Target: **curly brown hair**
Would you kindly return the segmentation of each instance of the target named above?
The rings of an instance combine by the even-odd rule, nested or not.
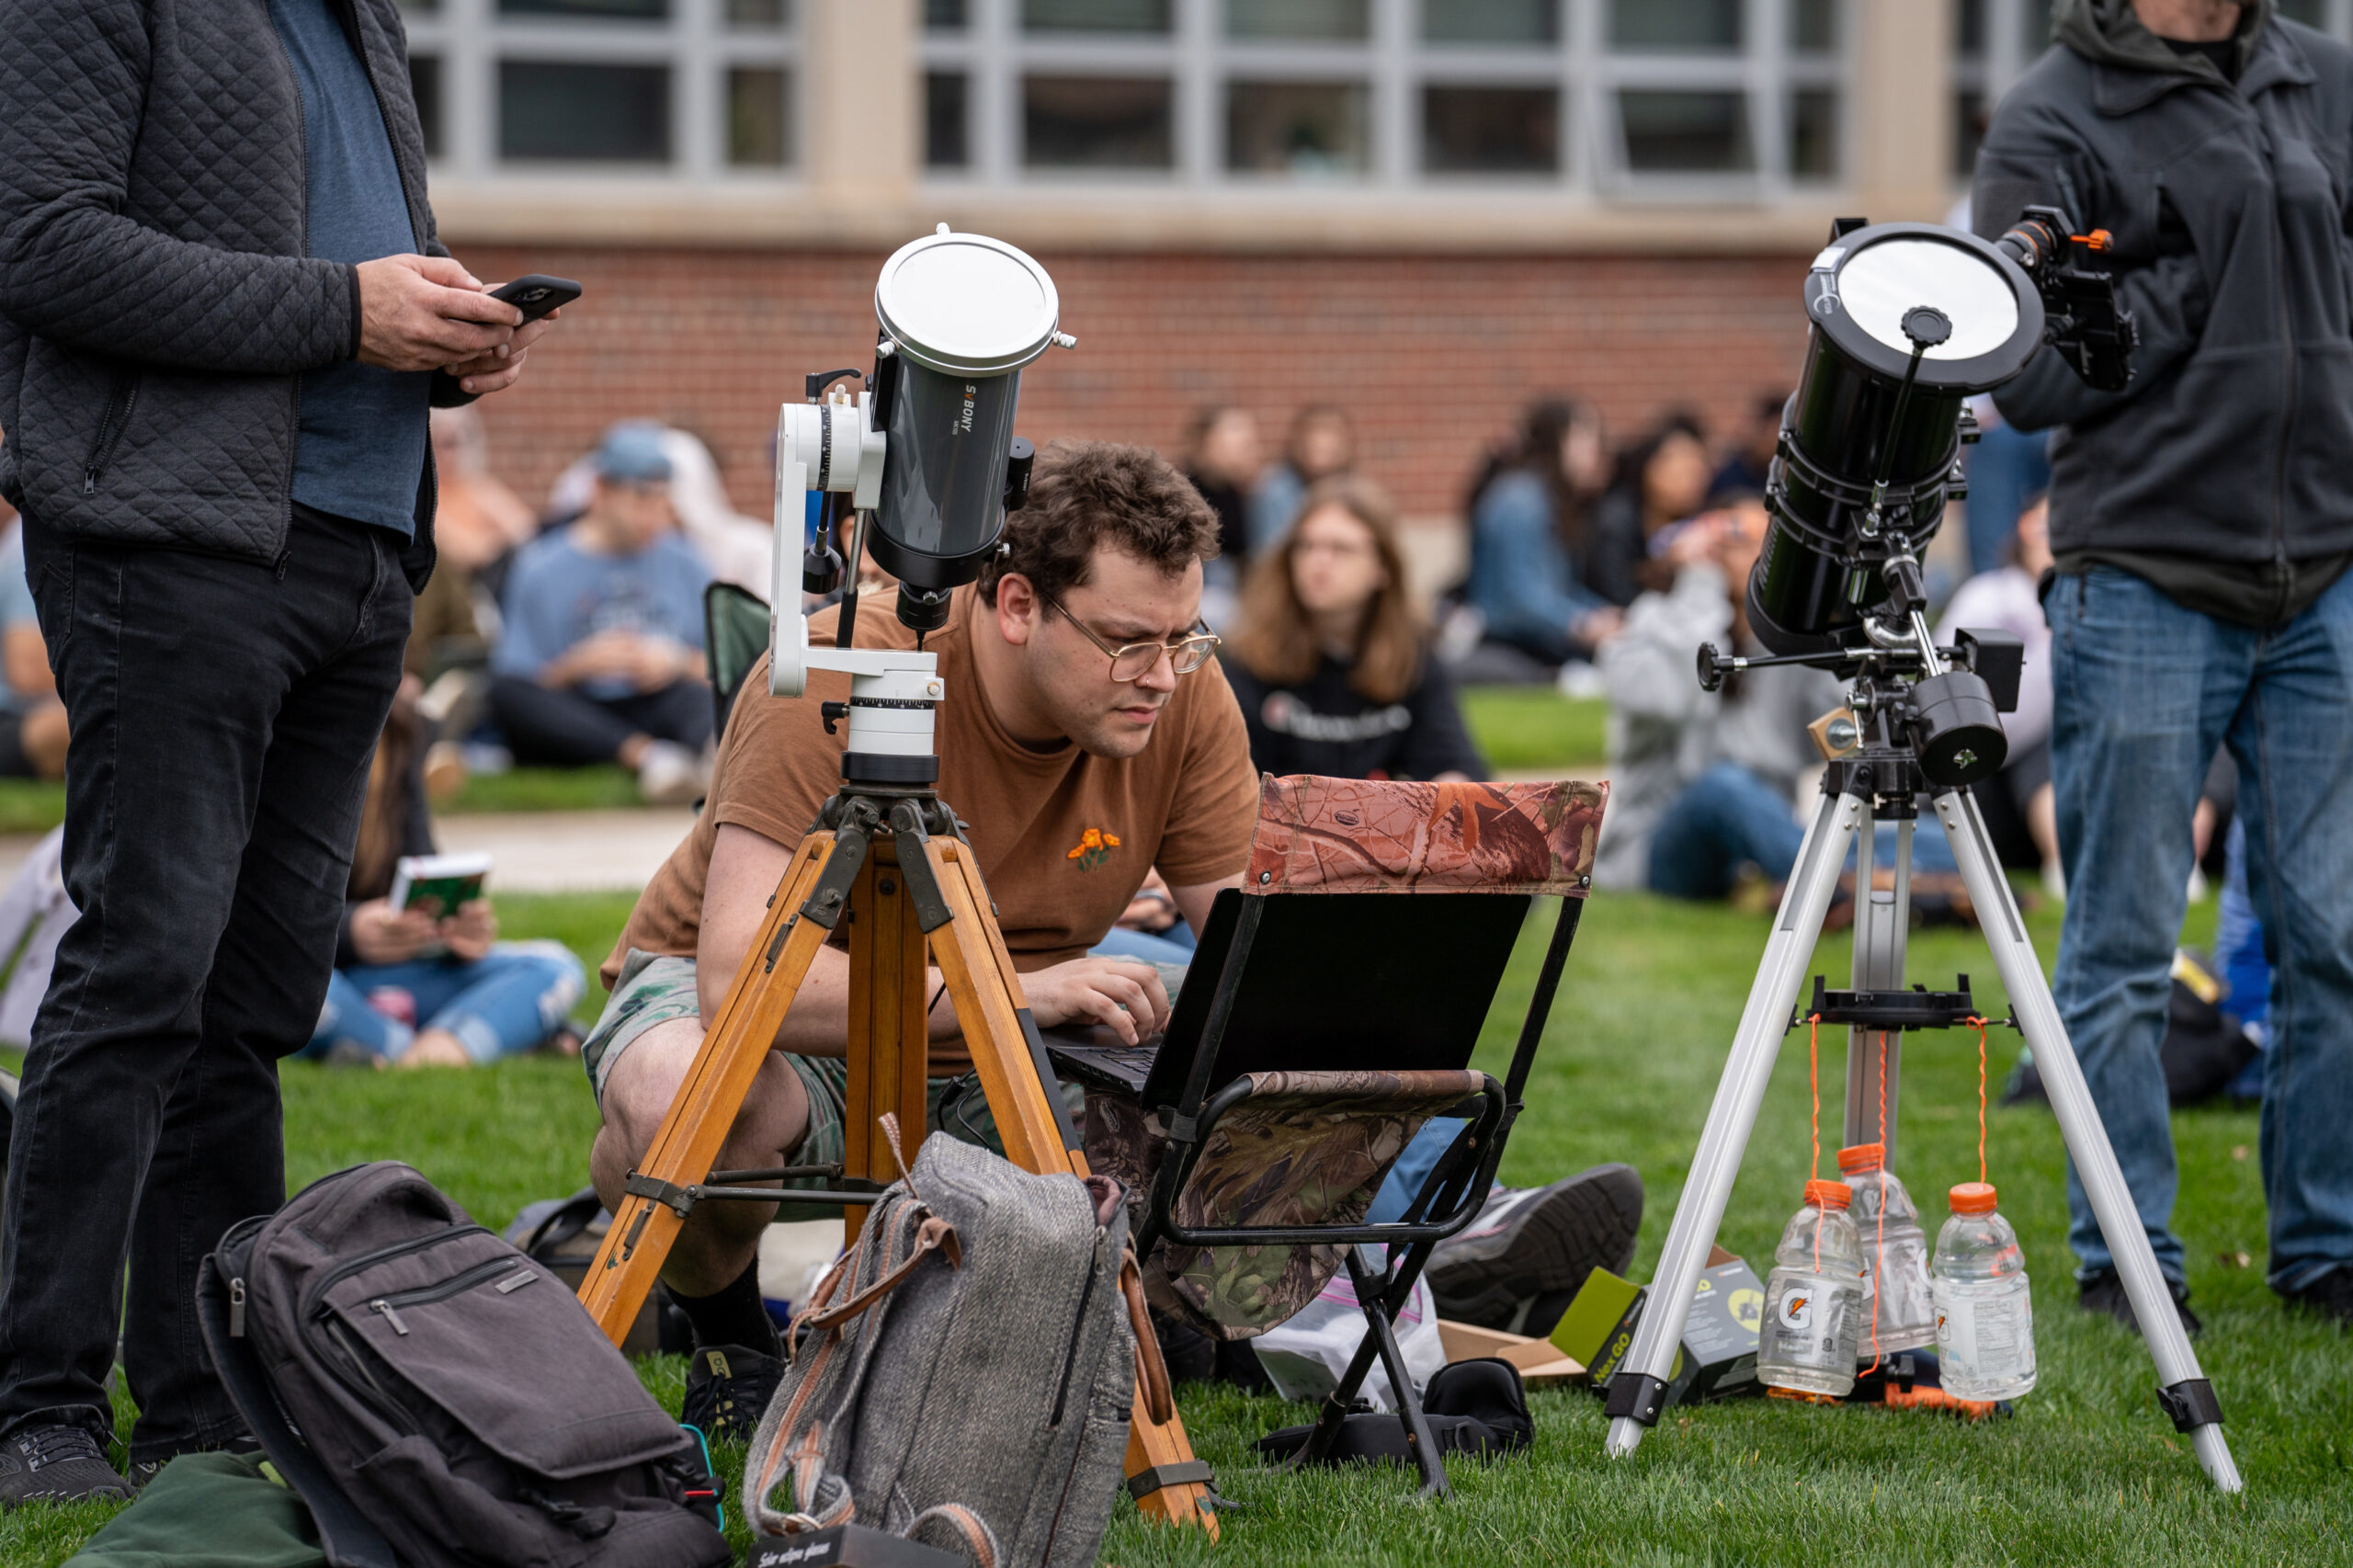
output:
[[[1007,574],[1020,574],[1041,597],[1059,597],[1088,581],[1094,551],[1107,546],[1154,565],[1169,575],[1180,574],[1191,562],[1218,555],[1218,517],[1188,479],[1151,448],[1113,443],[1055,441],[1039,454],[1026,506],[1007,516],[1002,546],[980,570],[977,592],[994,607],[999,581]]]

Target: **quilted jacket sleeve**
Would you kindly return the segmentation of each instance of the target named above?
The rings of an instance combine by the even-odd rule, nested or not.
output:
[[[347,264],[239,252],[175,238],[122,215],[132,151],[140,133],[147,85],[149,41],[138,0],[9,0],[0,6],[0,312],[28,331],[76,348],[152,365],[283,375],[344,359],[349,352],[358,275]]]

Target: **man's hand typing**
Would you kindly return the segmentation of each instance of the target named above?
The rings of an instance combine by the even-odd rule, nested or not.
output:
[[[1165,1028],[1171,1004],[1158,973],[1151,964],[1138,960],[1089,955],[1022,976],[1022,986],[1036,1022],[1049,1028],[1065,1024],[1099,1024],[1111,1028],[1126,1043],[1134,1044]]]

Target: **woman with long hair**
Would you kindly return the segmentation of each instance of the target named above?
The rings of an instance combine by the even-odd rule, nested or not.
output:
[[[1511,458],[1491,461],[1473,492],[1471,506],[1471,569],[1464,596],[1484,619],[1484,635],[1551,665],[1590,655],[1617,631],[1618,608],[1588,582],[1589,516],[1610,474],[1601,420],[1587,403],[1569,399],[1548,398],[1532,404],[1524,416],[1518,449]]]
[[[1411,597],[1392,503],[1379,488],[1360,478],[1341,475],[1311,488],[1290,532],[1255,565],[1245,585],[1238,624],[1226,641],[1224,665],[1248,726],[1253,760],[1262,772],[1372,778],[1464,778],[1483,773],[1483,763],[1465,730],[1449,682],[1427,653],[1427,626]]]
[[[1590,586],[1615,605],[1630,605],[1645,589],[1664,588],[1673,580],[1673,570],[1653,560],[1653,543],[1665,528],[1697,515],[1709,501],[1713,470],[1704,429],[1695,415],[1678,410],[1665,415],[1643,440],[1629,449],[1620,459],[1618,482],[1595,509],[1590,544],[1585,559]]]

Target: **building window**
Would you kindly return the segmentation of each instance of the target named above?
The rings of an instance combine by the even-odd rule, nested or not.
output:
[[[1336,189],[1436,187],[1494,176],[1605,195],[1654,188],[1680,199],[1750,201],[1844,178],[1847,83],[1859,0],[926,0],[919,51],[926,84],[927,165],[993,186],[1034,179],[1142,180],[1197,188],[1285,181]]]
[[[1745,93],[1630,89],[1619,94],[1627,167],[1633,173],[1745,173],[1754,166]]]
[[[1614,50],[1630,52],[1659,51],[1738,53],[1743,45],[1743,0],[1610,0],[1609,40]]]
[[[1236,81],[1227,87],[1226,160],[1230,171],[1308,176],[1361,176],[1370,166],[1367,87],[1358,83]]]
[[[968,108],[970,77],[965,73],[935,71],[926,74],[925,120],[926,165],[933,169],[961,169],[970,163]]]
[[[2051,0],[1956,0],[1953,20],[1951,79],[1949,90],[1953,133],[1953,177],[1963,186],[1972,177],[1976,158],[1993,108],[2016,77],[2042,54],[2051,44]]]
[[[1557,44],[1560,39],[1560,0],[1421,0],[1421,37],[1426,42],[1469,45]]]
[[[608,20],[663,20],[671,15],[671,0],[496,0],[500,14],[512,17],[564,17]]]
[[[1559,90],[1552,87],[1444,85],[1426,87],[1423,97],[1423,171],[1438,175],[1550,175],[1560,169]]]
[[[776,180],[801,157],[800,28],[808,7],[792,0],[398,0],[409,36],[413,81],[437,181],[529,181],[574,165],[632,166],[690,181]]]
[[[791,79],[783,69],[770,66],[731,67],[728,74],[728,161],[733,166],[780,168],[790,162]]]
[[[438,56],[411,53],[408,62],[410,84],[419,119],[425,151],[428,159],[441,157],[443,146],[442,62]]]
[[[1023,80],[1023,162],[1031,168],[1166,169],[1174,165],[1172,83],[1166,78],[1032,74]]]
[[[666,66],[507,59],[499,64],[499,155],[505,160],[587,163],[665,163],[671,158],[670,71]]]
[[[1370,38],[1369,0],[1224,0],[1225,31],[1232,38],[1341,41],[1361,41]]]
[[[1034,32],[1165,34],[1170,31],[1172,0],[1020,0],[1023,28]]]

